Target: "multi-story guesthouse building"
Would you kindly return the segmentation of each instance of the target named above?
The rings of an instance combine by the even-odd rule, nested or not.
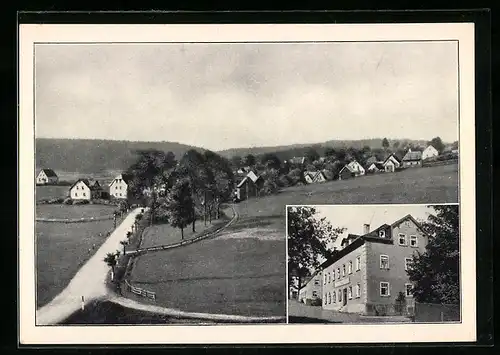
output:
[[[326,309],[370,315],[383,315],[400,314],[402,310],[409,312],[414,305],[412,297],[412,286],[406,271],[411,266],[412,256],[418,252],[424,253],[429,238],[420,225],[410,214],[390,224],[384,224],[370,232],[370,225],[364,224],[364,235],[350,234],[342,240],[342,248],[335,252],[333,257],[322,264],[322,307]],[[404,303],[401,302],[400,291],[404,296]]]
[[[298,297],[299,302],[309,305],[317,305],[317,306],[321,305],[322,291],[322,272],[323,271],[319,270],[313,274],[304,284],[300,289]]]
[[[132,179],[132,176],[125,174],[119,174],[109,185],[109,196],[118,199],[127,199],[129,195],[129,184]]]
[[[74,184],[70,186],[69,191],[69,197],[74,200],[89,200],[101,198],[103,192],[101,187],[98,181],[96,180],[82,179],[78,179]]]
[[[41,169],[39,173],[36,178],[36,184],[39,185],[54,184],[58,183],[59,179],[56,173],[51,169]]]

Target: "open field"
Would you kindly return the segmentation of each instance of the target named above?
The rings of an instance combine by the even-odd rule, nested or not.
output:
[[[36,217],[39,218],[72,219],[109,216],[112,215],[116,208],[115,206],[101,205],[74,205],[52,204],[36,205]]]
[[[68,196],[69,194],[69,186],[47,185],[45,186],[36,186],[35,195],[36,201],[39,201],[45,199],[58,198],[62,197],[64,198]]]
[[[36,236],[36,267],[37,289],[37,307],[41,307],[51,301],[58,293],[62,291],[79,269],[94,253],[106,239],[106,232],[111,231],[113,227],[113,220],[104,220],[102,221],[80,223],[52,223],[36,222],[35,228]],[[102,206],[70,206],[79,208],[84,207],[104,207]],[[39,207],[54,207],[56,206],[43,205]],[[95,249],[92,248],[95,243]],[[102,232],[102,236],[98,235]]]
[[[147,248],[156,246],[173,244],[182,241],[180,228],[175,228],[168,224],[159,224],[148,227],[143,234],[143,238],[140,248]],[[225,223],[227,223],[229,219],[225,218],[226,219],[213,220],[210,224],[207,220],[207,225],[204,225],[203,221],[197,221],[196,226],[196,232],[193,232],[191,225],[187,226],[184,230],[184,240],[188,240],[196,237],[204,233],[206,233],[216,229]]]
[[[421,168],[410,168],[402,171],[391,173],[382,173],[358,177],[341,181],[331,181],[323,183],[292,187],[284,189],[276,195],[259,198],[259,207],[265,209],[267,205],[275,205],[284,210],[284,206],[288,204],[363,204],[367,203],[380,204],[388,203],[409,204],[458,203],[458,164]]]
[[[251,316],[285,316],[286,275],[286,263],[284,229],[280,231],[275,217],[264,216],[244,215],[246,209],[238,207],[241,219],[213,239],[200,241],[194,244],[175,249],[145,254],[137,258],[130,279],[133,284],[156,293],[156,304],[189,312],[215,313]],[[258,201],[257,199],[248,201],[250,203]],[[143,302],[149,302],[144,299],[137,299]],[[229,215],[230,208],[224,212]],[[249,212],[254,210],[249,206]]]

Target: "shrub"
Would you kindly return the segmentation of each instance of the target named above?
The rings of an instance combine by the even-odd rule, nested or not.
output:
[[[68,197],[63,200],[63,204],[67,205],[71,205],[73,204],[73,200],[70,198]]]
[[[75,200],[73,203],[73,205],[82,205],[91,203],[89,201],[89,200]]]

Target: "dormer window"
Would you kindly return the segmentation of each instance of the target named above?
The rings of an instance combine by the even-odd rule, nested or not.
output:
[[[380,238],[384,238],[386,237],[385,232],[385,230],[380,230],[379,232],[379,236]]]

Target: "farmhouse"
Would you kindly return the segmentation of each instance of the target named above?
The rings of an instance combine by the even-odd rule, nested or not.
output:
[[[404,157],[403,156],[402,163],[403,167],[407,168],[410,167],[418,167],[422,166],[422,152],[418,151],[412,151],[410,148]]]
[[[307,171],[305,172],[304,173],[304,178],[306,182],[310,184],[313,183],[317,183],[324,182],[328,179],[327,178],[323,171]]]
[[[127,174],[119,174],[109,185],[109,193],[110,197],[116,198],[119,199],[127,199],[130,191],[129,188],[129,184],[132,179],[132,176]]]
[[[263,179],[261,176],[257,176],[253,171],[250,171],[238,184],[235,192],[235,196],[238,200],[242,200],[258,196],[263,185]]]
[[[422,160],[423,160],[436,157],[440,154],[439,153],[432,145],[429,145],[422,153]]]
[[[304,178],[306,182],[310,184],[313,183],[313,180],[317,172],[315,171],[305,171],[304,174]]]
[[[89,200],[99,198],[101,198],[103,192],[102,188],[97,180],[79,179],[70,187],[69,191],[69,195],[71,199],[76,200]]]
[[[323,271],[319,270],[312,275],[305,283],[300,289],[298,297],[299,302],[309,305],[321,305],[322,285],[322,272]]]
[[[368,166],[367,171],[371,173],[381,172],[385,171],[385,168],[383,162],[373,162]]]
[[[58,177],[56,173],[51,169],[41,169],[39,173],[36,178],[36,184],[39,185],[54,184],[58,183]]]
[[[393,172],[402,165],[399,158],[394,154],[390,154],[384,161],[383,163],[384,171],[387,172]]]
[[[406,311],[410,310],[414,303],[412,297],[412,286],[406,271],[411,265],[413,255],[424,252],[429,236],[424,232],[419,224],[410,214],[390,224],[383,224],[371,232],[368,224],[364,224],[364,234],[360,236],[352,234],[342,240],[342,249],[337,252],[335,256],[323,264],[322,307],[325,309],[371,315],[385,315],[398,314],[400,310],[397,300],[400,292],[405,296],[406,306]]]
[[[352,177],[361,176],[365,174],[365,169],[355,160],[353,160],[342,168],[339,173],[339,180],[344,180]]]

